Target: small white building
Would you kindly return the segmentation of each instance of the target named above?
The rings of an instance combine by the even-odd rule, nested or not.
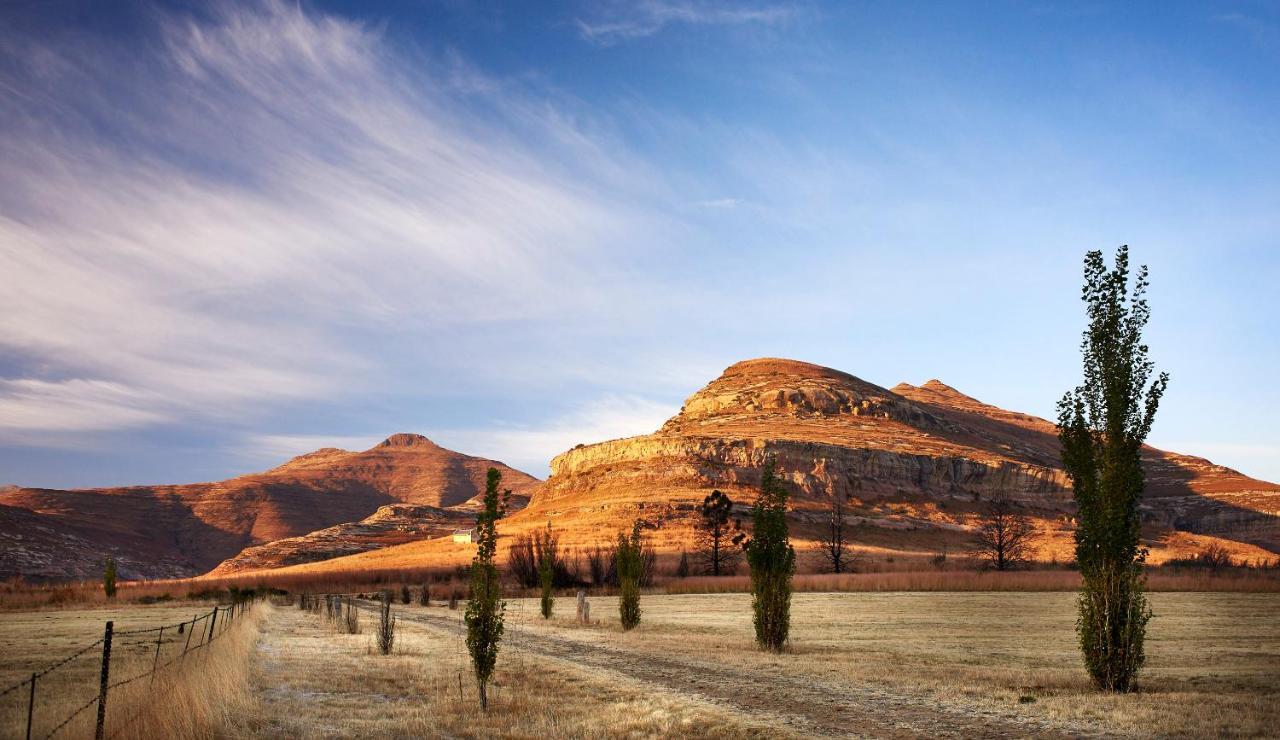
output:
[[[452,537],[452,541],[456,543],[474,543],[476,540],[476,531],[473,527],[469,529],[460,529],[454,530]]]

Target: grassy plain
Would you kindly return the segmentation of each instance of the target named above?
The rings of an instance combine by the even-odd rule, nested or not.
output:
[[[338,635],[316,615],[280,612],[261,645],[269,660],[257,666],[254,681],[260,700],[235,734],[326,736],[393,733],[463,736],[706,736],[852,734],[879,736],[1265,736],[1280,725],[1280,711],[1270,700],[1280,688],[1280,627],[1270,616],[1280,604],[1276,594],[1154,594],[1155,613],[1141,693],[1127,696],[1100,696],[1090,689],[1081,670],[1073,636],[1073,595],[1064,593],[966,593],[799,593],[795,598],[792,645],[781,657],[757,652],[752,645],[749,598],[741,594],[645,596],[643,625],[628,634],[618,629],[615,599],[592,597],[593,625],[574,624],[571,598],[561,598],[553,621],[540,620],[534,600],[511,599],[494,709],[486,716],[478,712],[461,636],[460,610],[398,606],[402,632],[396,654],[387,659],[373,654],[370,635]]]
[[[1088,688],[1074,642],[1072,593],[1007,592],[799,593],[795,596],[791,646],[782,656],[760,653],[752,644],[749,596],[740,593],[644,596],[642,626],[631,632],[620,631],[613,597],[591,597],[592,625],[574,623],[572,597],[562,596],[550,623],[540,619],[533,599],[511,599],[491,712],[479,713],[461,634],[462,609],[395,605],[400,627],[394,654],[381,657],[372,646],[372,614],[365,614],[363,634],[344,635],[319,615],[284,606],[262,608],[260,621],[248,620],[220,675],[219,704],[204,709],[205,724],[193,736],[265,737],[426,736],[481,737],[794,736],[851,734],[877,736],[1268,736],[1280,725],[1280,709],[1272,700],[1280,691],[1280,595],[1269,593],[1157,593],[1140,693],[1124,696],[1101,696]],[[105,612],[96,610],[11,612],[0,615],[0,676],[16,679],[64,649],[96,637]],[[132,625],[189,618],[192,607],[138,607],[126,616]]]

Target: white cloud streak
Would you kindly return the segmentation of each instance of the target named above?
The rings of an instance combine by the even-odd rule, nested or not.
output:
[[[612,155],[552,106],[532,103],[453,64],[422,62],[427,72],[408,74],[375,30],[279,2],[255,7],[225,6],[206,21],[169,17],[157,44],[126,50],[1,36],[0,56],[8,58],[0,117],[0,349],[22,361],[0,385],[0,441],[23,442],[26,430],[78,432],[140,425],[179,416],[233,417],[252,414],[273,402],[296,402],[375,383],[379,362],[356,347],[381,332],[546,317],[583,311],[612,293],[609,286],[584,278],[633,232],[635,213],[618,205],[616,187],[649,188],[643,168]]]
[[[603,46],[607,46],[633,39],[651,36],[672,25],[709,26],[736,26],[749,25],[772,26],[794,19],[796,11],[791,5],[763,5],[753,6],[731,3],[682,0],[645,0],[637,3],[626,3],[601,11],[589,19],[577,18],[578,31],[585,40]]]

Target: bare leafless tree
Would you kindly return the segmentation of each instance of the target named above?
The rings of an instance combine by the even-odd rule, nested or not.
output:
[[[1027,561],[1034,555],[1033,539],[1035,530],[1031,520],[1012,499],[1002,492],[993,497],[979,517],[976,554],[985,564],[998,570],[1007,570]]]
[[[845,501],[846,495],[833,492],[827,525],[819,536],[820,552],[824,563],[831,573],[853,572],[855,561],[855,555],[850,549],[846,531],[847,527]]]

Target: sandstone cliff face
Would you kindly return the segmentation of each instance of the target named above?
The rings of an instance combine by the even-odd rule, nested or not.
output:
[[[29,558],[10,557],[0,562],[0,578],[16,575],[71,579],[100,571],[102,557],[110,553],[128,564],[130,578],[202,574],[247,547],[300,536],[346,522],[358,522],[386,505],[401,503],[433,507],[466,509],[469,500],[482,492],[488,467],[498,467],[520,506],[539,481],[495,461],[463,455],[440,447],[421,435],[396,434],[364,453],[327,449],[303,455],[269,471],[219,482],[187,485],[75,490],[10,488],[0,491],[0,504],[29,512],[34,522],[52,531],[69,531],[89,543],[86,547],[67,549],[66,558],[45,558],[29,545]],[[0,518],[0,540],[22,534],[17,516]]]
[[[1068,542],[1073,508],[1069,480],[1059,466],[1057,432],[1049,421],[987,405],[934,379],[920,386],[901,384],[889,390],[836,370],[800,362],[767,358],[737,363],[687,400],[680,411],[653,434],[577,447],[554,458],[551,476],[517,520],[559,516],[567,527],[576,520],[671,517],[666,528],[688,528],[695,505],[712,489],[721,488],[743,504],[753,500],[765,456],[776,456],[780,474],[790,483],[797,523],[815,522],[834,496],[849,500],[852,520],[872,529],[916,531],[915,544],[903,538],[902,547],[941,547],[965,537],[984,498],[1001,491],[1023,502],[1059,550]],[[1192,532],[1240,541],[1280,554],[1280,488],[1199,459],[1148,448],[1146,455],[1149,483],[1143,516],[1158,539],[1160,530]]]
[[[680,412],[654,434],[575,448],[556,457],[551,464],[552,475],[538,498],[550,502],[603,484],[612,486],[657,484],[701,487],[757,487],[764,458],[773,454],[800,501],[878,492],[983,493],[1013,489],[1062,494],[1070,485],[1062,471],[1042,463],[963,444],[976,433],[945,415],[915,403],[908,398],[841,372],[799,362],[769,359],[740,362],[687,400]]]

